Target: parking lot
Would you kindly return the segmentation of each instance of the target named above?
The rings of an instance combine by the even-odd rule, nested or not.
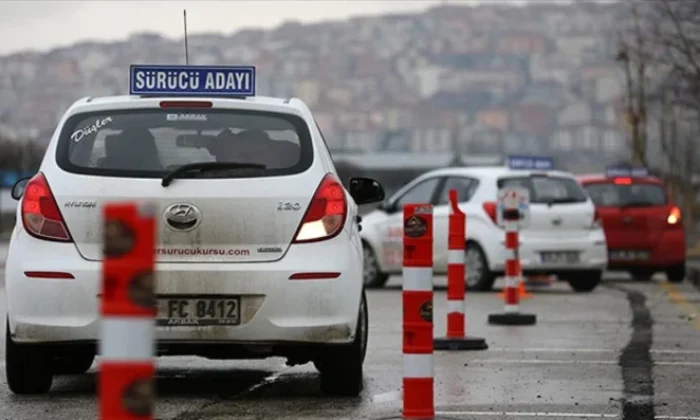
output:
[[[660,279],[645,284],[608,276],[604,285],[590,294],[574,294],[565,282],[533,291],[534,297],[522,303],[523,310],[537,314],[539,323],[532,327],[507,327],[487,326],[487,314],[501,311],[503,305],[494,293],[472,293],[467,296],[467,334],[486,338],[490,348],[484,351],[435,353],[435,403],[438,416],[457,419],[539,419],[603,418],[633,420],[670,419],[700,419],[700,401],[697,397],[697,380],[700,369],[700,318],[696,316],[700,293],[689,284],[671,285]],[[311,365],[286,367],[282,358],[259,361],[213,361],[197,358],[163,358],[158,360],[157,404],[156,417],[161,420],[290,419],[375,419],[401,416],[401,278],[392,278],[386,289],[369,291],[370,341],[365,367],[366,385],[361,399],[335,399],[324,397],[318,389],[317,374]],[[0,390],[0,419],[24,420],[49,419],[94,419],[97,413],[95,367],[86,376],[58,377],[49,395],[33,397],[13,397],[4,383]],[[437,278],[435,298],[435,334],[445,334],[445,278]],[[4,313],[5,295],[0,296]]]

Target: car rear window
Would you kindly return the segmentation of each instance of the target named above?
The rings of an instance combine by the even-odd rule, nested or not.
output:
[[[587,196],[575,179],[565,177],[534,175],[532,176],[509,177],[501,178],[497,181],[498,188],[509,187],[522,187],[528,189],[531,203],[563,204],[587,202]]]
[[[585,186],[595,205],[606,207],[638,206],[642,207],[655,206],[663,206],[667,204],[667,197],[665,189],[661,185],[650,183],[616,184],[612,183],[593,183]]]
[[[217,169],[213,171],[189,172],[181,177],[233,178],[289,175],[302,172],[312,164],[313,152],[308,126],[302,118],[290,114],[255,111],[229,110],[138,109],[134,110],[81,114],[69,118],[62,131],[57,149],[57,163],[64,170],[75,173],[97,175],[153,178],[160,177],[182,165],[203,162],[229,162],[264,165],[265,169],[246,167]]]

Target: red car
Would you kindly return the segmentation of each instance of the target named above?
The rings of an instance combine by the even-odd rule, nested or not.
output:
[[[609,168],[604,174],[578,176],[579,181],[589,193],[595,205],[605,232],[608,251],[608,269],[612,271],[628,271],[636,280],[648,280],[657,272],[664,272],[670,282],[682,282],[685,276],[686,243],[680,208],[673,201],[662,180],[648,174],[645,170],[637,168],[631,169]]]

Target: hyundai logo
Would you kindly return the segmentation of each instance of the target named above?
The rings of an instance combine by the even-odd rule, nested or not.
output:
[[[201,223],[202,217],[201,211],[194,205],[186,203],[176,203],[167,207],[164,213],[164,219],[169,228],[176,231],[186,232],[195,229]]]
[[[562,219],[558,217],[551,220],[552,224],[552,225],[557,226],[561,225],[562,221]]]

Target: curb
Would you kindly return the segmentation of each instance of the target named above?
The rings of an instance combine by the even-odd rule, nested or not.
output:
[[[688,281],[694,286],[700,290],[700,261],[695,261],[688,261],[686,268],[686,276]]]

